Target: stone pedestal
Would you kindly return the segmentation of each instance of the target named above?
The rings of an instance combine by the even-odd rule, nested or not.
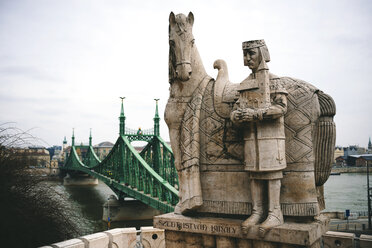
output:
[[[107,222],[110,215],[110,221],[117,221],[140,220],[148,220],[152,219],[156,215],[162,214],[162,212],[151,207],[139,201],[132,198],[127,198],[123,201],[117,200],[115,196],[111,195],[109,199],[103,206],[103,211],[102,220]]]
[[[241,224],[243,220],[227,218],[201,217],[189,217],[172,213],[166,214],[154,217],[154,227],[162,229],[165,229],[165,242],[167,248],[176,247],[215,247],[219,248],[226,247],[237,247],[241,248],[245,247],[249,248],[253,247],[258,248],[262,247],[289,248],[307,247],[316,248],[320,247],[320,239],[327,230],[328,218],[324,216],[319,216],[316,221],[305,223],[287,222],[280,226],[273,228],[262,238],[259,235],[258,226],[252,227],[249,233],[245,235],[241,230]]]

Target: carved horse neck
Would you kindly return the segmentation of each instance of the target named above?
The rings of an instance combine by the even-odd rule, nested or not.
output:
[[[171,97],[184,97],[191,96],[194,91],[205,77],[207,76],[204,67],[197,49],[195,45],[195,40],[192,33],[192,29],[194,22],[194,17],[191,11],[187,17],[183,14],[174,15],[172,11],[169,18],[169,41],[170,45],[169,62],[169,82],[171,82]]]
[[[182,81],[178,79],[175,80],[171,85],[170,96],[175,98],[180,97],[190,97],[202,81],[204,79],[208,76],[206,72],[198,51],[196,47],[196,45],[194,45],[191,49],[191,62],[190,60],[192,72],[190,78],[186,81]]]

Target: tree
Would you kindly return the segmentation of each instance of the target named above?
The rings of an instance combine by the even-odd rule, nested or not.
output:
[[[78,219],[74,214],[73,209],[69,208],[67,204],[63,204],[67,199],[46,185],[43,178],[39,176],[30,174],[29,165],[36,165],[36,161],[32,159],[24,153],[19,153],[16,148],[23,147],[32,143],[36,139],[29,132],[25,132],[15,127],[11,127],[9,123],[0,124],[0,197],[1,201],[0,208],[0,213],[2,213],[2,219],[0,222],[0,244],[5,247],[36,247],[61,241],[81,235],[78,224]]]

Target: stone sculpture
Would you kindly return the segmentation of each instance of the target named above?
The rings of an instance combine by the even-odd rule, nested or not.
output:
[[[165,120],[169,128],[170,139],[180,183],[179,194],[180,200],[175,209],[175,213],[184,214],[191,212],[201,215],[205,213],[213,214],[252,215],[256,212],[255,197],[252,193],[254,186],[263,192],[267,192],[267,188],[256,185],[259,180],[255,177],[251,181],[247,175],[247,166],[245,152],[254,150],[244,138],[247,128],[237,128],[235,119],[237,107],[241,102],[245,89],[239,84],[229,82],[227,64],[222,60],[217,60],[214,65],[219,71],[216,81],[207,75],[195,44],[192,29],[195,16],[190,12],[188,16],[181,14],[175,15],[171,13],[169,17],[169,72],[170,94],[165,113]],[[335,112],[335,105],[331,97],[310,84],[294,78],[276,76],[268,72],[263,62],[263,70],[257,75],[266,85],[277,90],[278,94],[271,94],[274,89],[266,90],[264,105],[272,101],[269,97],[280,96],[283,103],[287,100],[285,112],[284,103],[278,116],[271,121],[278,122],[278,130],[284,131],[285,136],[279,132],[276,139],[285,144],[285,156],[283,151],[279,152],[277,157],[282,164],[278,169],[274,180],[269,180],[269,184],[273,181],[273,188],[280,188],[280,203],[283,216],[316,217],[324,207],[323,186],[330,173],[335,141],[335,126],[333,119]],[[247,110],[245,115],[263,119],[260,125],[265,121],[265,113],[261,111],[250,112]],[[262,201],[267,205],[267,194],[264,194]],[[278,223],[282,223],[280,214],[275,214],[280,218]],[[284,149],[281,143],[277,149]],[[247,83],[251,82],[248,76]]]
[[[270,73],[266,64],[270,59],[268,50],[263,40],[244,42],[243,49],[246,65],[252,70],[252,74],[240,84],[230,82],[226,63],[222,60],[215,61],[214,66],[219,71],[216,80],[207,75],[197,49],[192,31],[194,16],[190,11],[189,16],[169,14],[169,72],[170,94],[165,113],[165,120],[169,128],[170,139],[179,179],[179,202],[175,208],[175,212],[155,217],[154,226],[165,229],[165,242],[168,247],[320,247],[320,238],[327,228],[327,219],[319,214],[324,207],[323,186],[330,174],[335,142],[335,126],[333,119],[335,112],[335,105],[331,97],[310,84],[294,78],[280,77]]]
[[[237,126],[243,127],[244,151],[244,169],[249,172],[251,197],[252,203],[252,214],[247,220],[243,222],[242,227],[246,233],[251,226],[261,223],[264,217],[263,195],[264,183],[267,182],[268,208],[268,214],[266,219],[260,226],[261,233],[264,234],[266,230],[284,223],[280,203],[280,197],[281,179],[283,176],[282,170],[286,168],[285,151],[284,115],[287,110],[287,94],[286,90],[277,84],[270,82],[269,69],[266,63],[270,61],[269,53],[264,40],[255,40],[251,41],[243,42],[244,61],[244,65],[249,67],[253,72],[239,84],[238,90],[240,94],[239,98],[235,104],[236,108],[231,114],[231,121]]]
[[[169,42],[170,46],[169,57],[169,70],[170,96],[167,103],[164,118],[168,126],[171,144],[175,159],[175,166],[178,172],[179,182],[179,202],[175,209],[175,213],[184,213],[199,207],[203,204],[201,188],[199,161],[200,154],[199,141],[200,137],[198,131],[201,111],[200,105],[206,86],[212,79],[206,73],[197,50],[194,44],[194,40],[192,32],[194,17],[191,11],[188,17],[181,15],[175,16],[172,11],[169,18]]]

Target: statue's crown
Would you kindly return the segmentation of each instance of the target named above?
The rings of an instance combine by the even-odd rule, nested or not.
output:
[[[266,46],[265,42],[262,38],[261,40],[256,40],[246,41],[242,43],[242,46],[243,50],[248,49],[256,48],[259,47]]]

